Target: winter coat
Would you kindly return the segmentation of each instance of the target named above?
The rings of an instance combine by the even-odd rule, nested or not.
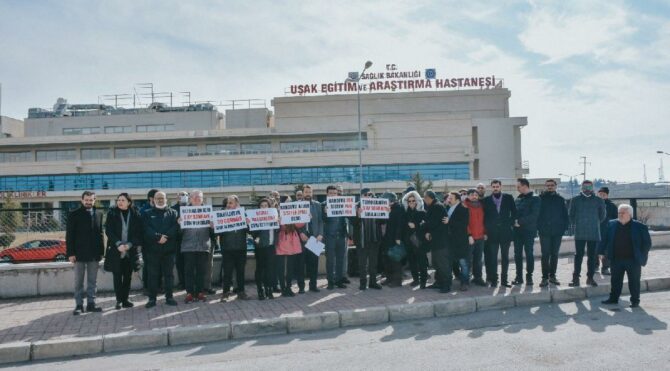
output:
[[[481,202],[474,203],[466,199],[463,203],[467,208],[469,212],[468,235],[472,237],[476,240],[482,240],[486,234],[485,226],[484,221],[484,212],[483,203]]]
[[[455,208],[449,217],[449,221],[447,225],[449,237],[449,253],[452,259],[458,259],[467,258],[470,254],[468,236],[469,210],[460,202],[451,208]]]
[[[449,244],[449,234],[447,225],[443,224],[442,219],[447,216],[446,210],[442,204],[435,199],[432,204],[426,208],[426,220],[424,233],[430,233],[432,239],[428,242],[431,249],[435,250],[448,248]]]
[[[628,223],[632,223],[631,228],[631,233],[634,257],[635,261],[642,266],[646,265],[648,258],[648,253],[652,246],[652,244],[648,228],[645,224],[633,219]],[[617,228],[621,226],[618,220],[612,220],[608,222],[608,229],[602,244],[600,244],[598,253],[601,255],[606,255],[610,261],[614,261],[614,245]]]
[[[605,203],[602,199],[594,195],[586,196],[582,193],[572,199],[570,203],[569,215],[572,223],[575,225],[575,240],[597,241],[601,240],[600,224],[606,219]]]
[[[426,243],[425,238],[425,228],[426,212],[417,208],[413,209],[407,208],[403,214],[401,224],[402,228],[401,233],[401,239],[405,246],[412,248],[421,248]],[[414,229],[409,226],[410,222],[414,224]],[[418,242],[418,247],[413,245]],[[416,238],[412,238],[413,234]]]
[[[82,206],[69,213],[66,228],[66,254],[68,257],[75,256],[78,262],[85,262],[100,261],[104,253],[103,230],[102,222],[103,218],[102,212],[93,207],[93,214]]]
[[[540,196],[541,202],[538,223],[538,230],[540,235],[549,236],[562,236],[565,232],[569,224],[568,214],[565,199],[556,192],[543,192]]]
[[[532,192],[518,195],[515,203],[517,212],[516,219],[520,227],[516,227],[524,232],[528,232],[533,234],[537,233],[538,225],[538,218],[540,213],[541,203],[541,199]]]
[[[243,229],[228,232],[224,232],[219,234],[219,242],[221,251],[234,251],[247,250],[247,239],[248,227]]]
[[[607,199],[608,200],[604,200],[606,211],[606,216],[605,220],[601,224],[601,237],[605,238],[604,235],[607,231],[609,221],[618,218],[618,208],[611,200]]]
[[[512,240],[512,229],[517,212],[514,199],[511,195],[503,193],[501,202],[500,212],[498,212],[492,195],[485,197],[483,201],[485,220],[485,227],[489,240],[508,242]]]
[[[277,243],[276,244],[276,255],[281,256],[294,255],[302,253],[302,243],[299,236],[299,231],[302,226],[301,224],[297,224],[293,225],[281,225],[279,230]]]
[[[125,259],[129,259],[133,267],[138,258],[138,248],[141,244],[143,239],[143,223],[139,212],[133,207],[129,208],[128,230],[127,241],[122,241],[122,222],[121,217],[122,213],[120,209],[114,207],[109,210],[106,217],[105,227],[105,231],[107,238],[107,249],[105,255],[105,262],[104,266],[106,271],[116,273],[120,272],[121,254],[118,250],[118,246],[124,242],[128,243],[130,249],[126,252]]]
[[[397,240],[401,240],[402,224],[402,216],[404,212],[403,208],[400,204],[396,203],[390,206],[389,219],[382,221],[382,229],[384,232],[382,239],[382,246],[386,247],[390,247],[395,245]]]
[[[254,244],[256,249],[262,249],[277,245],[279,229],[274,229],[272,230],[263,230],[250,232],[254,240]],[[270,244],[270,235],[274,236],[272,244]]]
[[[193,252],[211,252],[216,242],[216,236],[212,227],[205,227],[203,228],[197,228],[181,229],[181,243],[180,250],[182,253]]]
[[[179,227],[177,220],[177,213],[174,209],[167,207],[164,209],[160,209],[153,207],[142,214],[144,225],[144,241],[143,250],[150,254],[169,254],[176,253],[178,248],[177,238]],[[162,235],[167,235],[167,242],[163,244],[158,243]]]
[[[311,220],[302,227],[300,232],[308,236],[314,236],[315,238],[320,235],[324,237],[324,216],[322,206],[318,201],[312,200],[310,202],[310,208]]]

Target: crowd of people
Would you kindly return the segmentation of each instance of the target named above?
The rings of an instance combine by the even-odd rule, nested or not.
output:
[[[556,181],[548,179],[540,196],[534,194],[527,179],[519,178],[517,182],[518,197],[502,192],[502,181],[491,180],[489,193],[484,185],[445,194],[441,199],[435,191],[428,190],[420,194],[410,185],[400,197],[388,191],[380,196],[389,202],[388,219],[360,218],[360,203],[356,216],[327,216],[328,204],[317,201],[312,186],[306,185],[292,196],[274,191],[257,203],[258,208],[278,208],[280,203],[296,200],[309,202],[310,221],[306,223],[280,225],[278,229],[254,231],[246,229],[216,233],[213,224],[203,228],[180,229],[180,207],[203,205],[203,191],[180,192],[174,205],[170,206],[166,194],[158,190],[149,191],[147,206],[139,210],[128,193],[120,193],[105,218],[95,206],[95,192],[87,191],[82,194],[81,207],[71,212],[68,219],[66,237],[68,260],[75,265],[75,314],[102,311],[95,303],[98,263],[104,257],[104,270],[112,272],[117,309],[134,307],[129,298],[132,272],[141,270],[147,298],[146,309],[156,306],[159,292],[165,294],[165,305],[176,305],[173,273],[176,265],[179,285],[186,290],[185,304],[205,300],[216,292],[212,285],[214,251],[221,250],[221,301],[251,299],[244,288],[249,237],[253,240],[256,267],[255,282],[258,300],[274,299],[276,295],[291,297],[301,293],[320,291],[317,280],[320,257],[305,246],[311,237],[325,244],[327,290],[346,288],[351,282],[348,277],[359,276],[359,290],[401,287],[406,266],[412,274],[411,286],[447,293],[455,289],[454,280],[459,281],[458,290],[467,291],[470,285],[491,286],[533,285],[535,258],[533,247],[538,234],[541,248],[541,287],[560,284],[556,272],[562,238],[570,225],[574,226],[575,252],[573,274],[569,286],[580,286],[583,258],[587,256],[586,285],[597,286],[594,276],[599,265],[603,275],[611,274],[612,290],[605,303],[617,303],[621,293],[624,273],[628,276],[632,306],[638,306],[641,267],[645,265],[651,242],[647,226],[633,219],[633,208],[629,205],[614,205],[608,198],[609,191],[605,186],[595,194],[592,181],[584,180],[579,194],[568,202],[556,192]],[[226,209],[240,208],[239,197],[230,195],[223,201]],[[509,281],[509,250],[512,244],[516,276]],[[342,187],[331,185],[327,187],[327,196],[342,196]],[[428,255],[435,271],[433,281],[429,286]],[[375,194],[365,187],[359,196],[374,198]],[[84,310],[84,279],[86,283],[87,306]]]

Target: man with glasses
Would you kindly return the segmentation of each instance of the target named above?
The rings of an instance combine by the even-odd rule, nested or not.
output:
[[[549,283],[556,285],[561,285],[556,276],[557,264],[559,251],[563,235],[568,226],[569,221],[565,199],[556,192],[557,182],[553,179],[549,179],[545,181],[545,190],[540,196],[541,203],[538,223],[538,227],[541,249],[541,257],[542,279],[539,287],[547,287]]]

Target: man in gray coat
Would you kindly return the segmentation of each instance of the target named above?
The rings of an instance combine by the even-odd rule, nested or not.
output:
[[[322,207],[320,203],[313,199],[313,188],[309,185],[305,185],[303,188],[303,194],[304,200],[310,202],[310,208],[311,220],[301,229],[300,237],[303,244],[303,253],[305,256],[305,264],[306,274],[310,281],[309,284],[309,292],[317,292],[321,291],[317,287],[317,277],[319,261],[319,257],[313,253],[304,246],[310,236],[314,236],[319,241],[323,241],[324,228]],[[304,282],[302,286],[304,287]]]
[[[185,287],[187,294],[185,300],[186,305],[195,301],[206,302],[207,285],[207,274],[211,275],[211,268],[209,264],[213,246],[216,242],[213,226],[210,221],[210,225],[205,227],[184,229],[181,230],[181,237],[180,251],[183,255],[185,267]],[[194,190],[189,195],[189,206],[203,206],[203,192],[199,190]]]
[[[572,199],[570,203],[569,216],[571,221],[575,226],[575,253],[573,279],[569,286],[577,288],[580,284],[580,279],[581,267],[586,246],[588,259],[587,262],[587,285],[598,286],[593,278],[595,271],[597,247],[598,243],[601,239],[600,224],[605,220],[606,214],[605,204],[602,199],[594,195],[593,184],[590,180],[585,180],[582,184],[580,194]]]

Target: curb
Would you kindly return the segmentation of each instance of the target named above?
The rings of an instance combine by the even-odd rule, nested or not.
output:
[[[543,304],[573,302],[595,297],[608,295],[611,288],[611,284],[602,284],[596,287],[580,287],[543,290],[539,292],[439,300],[435,301],[372,307],[359,309],[334,311],[296,316],[291,316],[216,324],[154,330],[148,331],[119,333],[100,336],[49,340],[43,341],[0,344],[0,364],[97,354],[112,352],[183,345],[288,334],[321,331],[358,326],[377,325],[386,323],[440,317],[454,316],[489,310],[504,310],[509,308],[535,306]],[[641,292],[670,290],[670,277],[641,279]],[[629,294],[628,286],[624,283],[622,295]]]

